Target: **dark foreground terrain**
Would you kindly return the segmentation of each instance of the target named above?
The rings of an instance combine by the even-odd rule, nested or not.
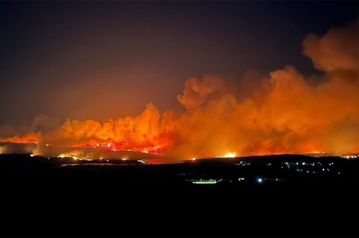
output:
[[[136,236],[277,236],[347,236],[358,235],[358,215],[359,161],[342,159],[334,157],[320,158],[292,155],[222,160],[204,160],[172,165],[146,165],[136,161],[116,162],[88,161],[74,161],[70,159],[51,159],[21,155],[0,155],[1,218],[0,231],[1,235],[21,236],[98,236],[113,235]]]

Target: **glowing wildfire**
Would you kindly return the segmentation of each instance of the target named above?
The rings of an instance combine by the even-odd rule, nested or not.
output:
[[[232,152],[231,152],[224,154],[223,157],[226,158],[233,158],[237,157],[237,154]]]
[[[304,39],[304,54],[311,58],[316,68],[324,73],[323,77],[315,76],[305,77],[291,66],[263,75],[255,71],[248,72],[240,79],[236,81],[216,75],[206,75],[202,78],[191,78],[186,81],[183,93],[176,98],[183,108],[170,110],[162,113],[152,104],[148,104],[143,113],[135,117],[128,117],[102,122],[91,120],[82,121],[68,120],[60,127],[50,132],[35,132],[23,137],[19,136],[1,139],[0,142],[27,143],[35,143],[74,148],[94,148],[106,151],[135,151],[169,157],[194,159],[204,157],[235,157],[239,155],[293,153],[313,153],[317,152],[340,153],[353,153],[359,151],[359,22],[342,29],[333,29],[321,37],[310,35]],[[34,154],[46,154],[44,146]],[[81,158],[80,154],[70,154],[72,158]],[[55,156],[68,156],[61,153]]]

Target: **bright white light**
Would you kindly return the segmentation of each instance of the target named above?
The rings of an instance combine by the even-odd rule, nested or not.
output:
[[[229,152],[224,155],[222,156],[225,158],[233,158],[237,157],[236,153],[232,152]]]
[[[194,161],[198,158],[194,157],[190,160]]]
[[[34,157],[35,155],[34,154],[30,154],[30,157]]]
[[[262,183],[263,181],[263,179],[261,178],[257,178],[257,182],[259,183]]]
[[[122,160],[123,161],[125,161],[129,159],[127,157],[123,157]]]
[[[207,185],[216,184],[221,180],[211,179],[200,179],[192,181],[193,184],[198,184]]]

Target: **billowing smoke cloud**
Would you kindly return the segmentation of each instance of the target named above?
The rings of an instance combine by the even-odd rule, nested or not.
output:
[[[140,151],[172,157],[188,158],[202,156],[219,156],[232,151],[239,155],[285,153],[310,153],[314,152],[345,153],[359,152],[359,30],[359,22],[342,29],[333,29],[321,37],[312,34],[305,38],[303,44],[304,53],[312,60],[316,68],[325,74],[316,85],[310,82],[320,76],[313,76],[306,78],[292,66],[287,66],[282,69],[274,71],[267,75],[263,75],[256,71],[249,71],[240,79],[235,81],[216,75],[206,75],[201,78],[191,78],[186,81],[184,91],[176,97],[182,108],[161,113],[154,105],[148,104],[143,113],[135,117],[128,117],[111,120],[102,123],[90,120],[84,121],[68,120],[60,127],[50,132],[34,134],[30,137],[15,137],[1,140],[5,142],[26,142],[26,138],[38,142],[71,147],[96,148],[118,151],[123,150]]]
[[[358,73],[359,57],[359,49],[358,45],[359,35],[359,23],[357,22],[350,26],[343,29],[335,28],[326,33],[323,37],[319,37],[315,35],[311,34],[306,37],[303,43],[304,49],[304,53],[313,60],[314,64],[317,69],[327,71],[325,72],[346,71],[352,71]]]
[[[215,95],[223,94],[225,87],[223,80],[219,76],[211,75],[207,75],[200,79],[196,78],[192,78],[188,79],[185,83],[185,88],[182,94],[177,96],[178,101],[187,109],[190,110],[198,107],[202,105],[212,97],[217,96]]]

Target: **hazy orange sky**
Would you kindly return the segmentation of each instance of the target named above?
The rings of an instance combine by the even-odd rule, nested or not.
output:
[[[59,123],[63,122],[66,118],[103,120],[129,115],[135,115],[143,111],[146,104],[152,102],[161,110],[166,110],[177,105],[176,95],[181,93],[185,80],[191,77],[201,77],[206,74],[234,75],[238,81],[246,69],[255,69],[265,73],[281,68],[288,64],[295,65],[302,73],[309,74],[315,72],[310,61],[301,54],[303,38],[309,33],[323,34],[327,29],[337,26],[343,26],[355,20],[358,14],[358,3],[350,2],[343,3],[335,2],[328,3],[312,2],[291,3],[281,2],[182,2],[171,1],[157,2],[111,2],[0,2],[0,28],[2,32],[0,39],[0,89],[0,106],[1,110],[0,125],[28,126],[46,116]]]

